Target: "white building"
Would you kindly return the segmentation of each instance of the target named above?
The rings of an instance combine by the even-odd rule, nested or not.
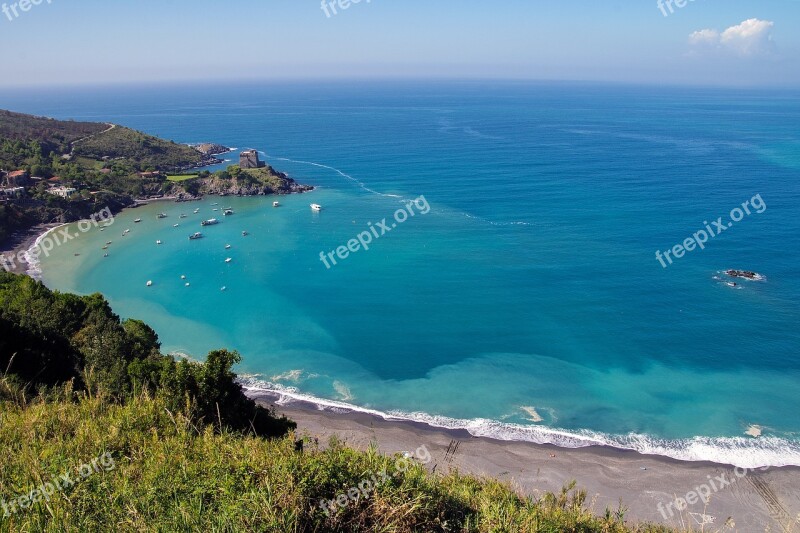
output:
[[[22,197],[25,193],[25,187],[12,187],[8,188],[0,189],[0,196],[8,198],[18,198]]]
[[[77,192],[77,189],[69,187],[65,187],[56,187],[48,189],[47,193],[57,196],[67,199],[66,198]]]

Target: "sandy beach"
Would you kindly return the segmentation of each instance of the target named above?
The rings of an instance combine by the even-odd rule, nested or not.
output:
[[[39,224],[26,230],[15,233],[4,243],[0,247],[0,257],[5,258],[9,260],[0,262],[0,268],[4,268],[14,273],[21,274],[27,274],[30,266],[27,262],[23,253],[30,249],[36,242],[38,238],[58,227],[63,224]]]
[[[364,450],[374,441],[382,452],[389,454],[411,451],[425,445],[434,459],[427,465],[437,472],[458,471],[507,481],[520,492],[535,497],[545,491],[559,491],[563,485],[575,479],[578,487],[585,489],[594,512],[603,513],[607,507],[616,510],[621,499],[626,510],[625,518],[635,521],[650,521],[698,531],[785,532],[800,531],[800,468],[793,467],[747,470],[706,462],[684,462],[603,447],[569,449],[519,442],[509,442],[473,437],[465,430],[445,430],[414,422],[389,420],[365,413],[323,410],[311,403],[299,401],[278,405],[279,395],[267,392],[249,392],[261,405],[270,406],[297,422],[299,435],[316,438],[323,447],[332,435],[336,435],[353,447]],[[698,491],[711,494],[706,505],[698,495]]]

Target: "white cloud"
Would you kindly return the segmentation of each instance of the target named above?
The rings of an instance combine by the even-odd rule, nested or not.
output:
[[[720,41],[720,35],[717,30],[709,29],[703,29],[692,33],[689,38],[690,45],[705,45],[710,44],[717,45]]]
[[[705,29],[693,32],[689,37],[689,43],[695,47],[720,49],[729,51],[742,56],[753,56],[769,53],[774,45],[771,34],[774,22],[753,18],[744,21],[740,24],[728,28],[721,33],[714,29]]]

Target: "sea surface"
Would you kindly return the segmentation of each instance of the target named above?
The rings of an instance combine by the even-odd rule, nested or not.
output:
[[[800,463],[800,92],[548,83],[342,83],[80,88],[0,93],[0,107],[64,119],[114,122],[182,143],[213,141],[239,149],[256,148],[270,165],[317,189],[307,194],[276,198],[210,197],[195,203],[158,203],[121,213],[108,228],[87,230],[56,248],[40,264],[42,278],[50,288],[81,293],[103,292],[120,316],[141,318],[156,328],[165,350],[201,360],[209,350],[225,347],[240,351],[246,384],[339,408],[354,408],[468,430],[475,435],[574,446],[601,444],[687,460],[712,460],[745,467]],[[719,216],[725,231],[683,255],[672,252],[664,267],[656,257],[703,230],[714,229]],[[763,274],[762,281],[733,280],[722,272],[733,267]],[[345,250],[361,234],[370,249]],[[220,218],[220,225],[200,228],[201,219]],[[189,241],[196,230],[206,238]]]

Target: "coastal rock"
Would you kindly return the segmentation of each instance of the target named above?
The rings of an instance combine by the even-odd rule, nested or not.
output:
[[[225,146],[219,144],[213,143],[200,143],[202,144],[192,145],[193,148],[198,151],[202,154],[206,156],[212,156],[227,153],[231,151],[231,149]]]
[[[766,279],[764,276],[756,272],[751,271],[730,269],[725,271],[725,274],[731,277],[736,278],[742,278],[750,280],[759,281]]]

